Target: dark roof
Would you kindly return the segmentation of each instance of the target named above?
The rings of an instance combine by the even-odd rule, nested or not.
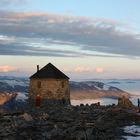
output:
[[[68,77],[62,72],[53,65],[50,63],[47,64],[47,65],[38,71],[29,78],[46,78],[61,79],[69,79],[69,77]]]

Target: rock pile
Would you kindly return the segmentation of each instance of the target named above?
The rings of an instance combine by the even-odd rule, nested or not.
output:
[[[130,98],[126,98],[124,95],[122,98],[118,98],[118,106],[123,108],[130,109],[136,109],[136,105],[135,107],[130,100],[128,99]]]
[[[30,109],[24,112],[9,112],[0,114],[0,139],[5,140],[60,140],[110,140],[121,139],[122,132],[120,129],[120,127],[132,124],[133,123],[140,123],[140,117],[136,113],[130,112],[117,106],[98,106],[93,104],[93,105],[74,106],[62,107],[56,106],[58,107],[34,108]]]

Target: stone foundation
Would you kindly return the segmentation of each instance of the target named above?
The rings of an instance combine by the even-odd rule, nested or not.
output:
[[[41,103],[40,107],[47,106],[66,106],[70,105],[70,101],[69,100],[61,99],[58,100],[54,99],[44,99],[40,101],[42,102]],[[35,107],[35,100],[31,99],[29,99],[29,102],[30,106]]]

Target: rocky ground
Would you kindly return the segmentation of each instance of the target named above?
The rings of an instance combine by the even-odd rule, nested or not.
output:
[[[53,107],[30,108],[25,111],[7,112],[1,110],[0,117],[0,139],[3,140],[113,140],[126,139],[122,137],[124,134],[122,127],[134,124],[140,125],[140,117],[136,111],[136,110],[125,109],[121,107],[113,105],[111,106],[102,106],[93,104],[91,105],[86,105],[62,107],[61,106]]]

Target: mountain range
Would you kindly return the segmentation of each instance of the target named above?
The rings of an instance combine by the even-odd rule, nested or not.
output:
[[[98,81],[84,81],[78,82],[74,81],[70,81],[70,87],[71,95],[71,99],[91,99],[103,97],[116,98],[124,96],[129,97],[130,95],[129,93],[122,90],[114,86],[112,86],[108,84]],[[27,99],[28,94],[29,80],[28,78],[24,77],[20,77],[4,76],[0,76],[0,93],[18,93],[18,94],[17,98],[21,100]]]

